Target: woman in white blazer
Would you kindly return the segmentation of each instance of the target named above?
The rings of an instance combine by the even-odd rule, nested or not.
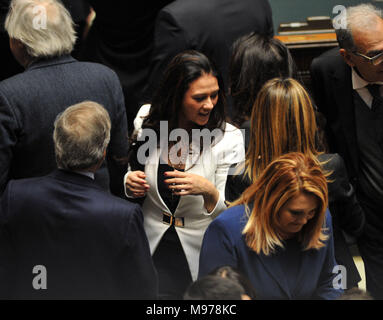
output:
[[[244,147],[242,133],[233,126],[225,122],[225,99],[221,79],[207,57],[196,51],[186,51],[176,56],[169,65],[151,104],[142,106],[138,113],[134,123],[135,127],[129,160],[129,169],[124,179],[126,195],[131,198],[144,198],[143,202],[144,224],[154,262],[159,276],[159,297],[163,299],[181,299],[188,285],[197,278],[198,272],[199,255],[204,233],[210,222],[226,208],[224,196],[225,185],[230,166],[244,159]]]

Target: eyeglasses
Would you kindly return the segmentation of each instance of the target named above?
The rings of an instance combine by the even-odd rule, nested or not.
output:
[[[383,62],[383,52],[381,52],[373,57],[369,57],[365,55],[355,51],[353,52],[351,52],[355,55],[362,57],[370,63],[375,66],[376,66]]]

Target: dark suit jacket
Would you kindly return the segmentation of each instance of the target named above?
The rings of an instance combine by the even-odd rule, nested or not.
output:
[[[356,187],[356,180],[358,169],[358,158],[355,117],[355,108],[353,100],[351,69],[344,61],[339,52],[339,48],[335,48],[326,52],[313,60],[311,66],[312,88],[315,101],[318,107],[319,111],[323,113],[327,121],[326,132],[331,152],[338,152],[344,160],[351,183]]]
[[[64,5],[68,10],[70,13],[73,20],[76,24],[85,22],[90,12],[90,8],[89,4],[87,0],[61,0]]]
[[[106,193],[90,178],[71,172],[58,170],[47,176],[35,178],[10,181],[0,203],[0,293],[3,298],[22,299],[156,299],[157,279],[151,259],[148,242],[143,227],[143,216],[139,206]],[[43,265],[47,271],[47,290],[34,290],[31,283],[36,275],[31,272],[36,265]]]
[[[110,142],[107,152],[107,160],[109,172],[105,166],[101,168],[97,174],[97,180],[107,189],[109,185],[109,176],[111,190],[115,195],[123,195],[123,176],[126,171],[125,166],[119,165],[116,159],[126,156],[128,147],[127,134],[127,123],[123,96],[120,83],[115,73],[108,68],[99,64],[79,62],[70,56],[65,56],[57,58],[37,61],[24,72],[1,82],[0,84],[0,195],[10,179],[15,179],[39,176],[47,174],[56,168],[53,140],[52,138],[54,121],[57,115],[71,105],[87,100],[91,100],[99,103],[105,107],[110,116],[112,125]]]
[[[271,8],[267,0],[181,0],[177,0],[162,9],[159,13],[156,22],[153,54],[151,62],[151,73],[146,93],[149,99],[157,87],[166,66],[175,55],[187,49],[192,49],[202,52],[214,62],[222,76],[226,87],[227,87],[228,72],[231,55],[231,46],[236,39],[251,32],[256,32],[273,35],[273,28]]]
[[[89,1],[96,13],[96,17],[88,34],[82,46],[80,57],[81,60],[101,63],[113,69],[117,74],[121,82],[124,94],[126,105],[126,109],[130,128],[133,129],[132,125],[139,108],[144,102],[142,95],[146,83],[148,79],[150,57],[153,49],[153,40],[154,24],[158,11],[173,0],[159,0],[153,1],[143,0],[135,2],[134,9],[128,1],[124,0],[113,0],[113,3],[103,0],[89,0]]]
[[[283,249],[277,249],[275,254],[266,255],[258,254],[248,248],[242,231],[248,220],[243,205],[230,208],[217,217],[209,226],[205,234],[201,249],[199,271],[199,277],[204,276],[221,266],[230,266],[237,269],[248,278],[255,290],[257,299],[336,299],[343,291],[334,289],[332,283],[335,276],[333,269],[335,265],[331,218],[330,213],[326,211],[325,232],[330,238],[325,242],[326,246],[318,250],[301,251],[299,271],[294,287],[290,285],[283,267],[277,253]]]

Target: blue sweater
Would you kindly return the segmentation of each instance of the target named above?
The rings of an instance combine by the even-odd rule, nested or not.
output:
[[[242,231],[248,220],[243,205],[230,208],[224,212],[212,222],[205,233],[200,256],[199,278],[222,266],[230,266],[237,269],[248,278],[255,289],[258,299],[335,299],[344,292],[340,289],[334,289],[333,282],[338,285],[338,273],[333,269],[337,265],[334,256],[331,216],[329,211],[326,212],[325,227],[325,234],[329,235],[326,245],[318,250],[312,249],[305,251],[297,249],[296,243],[290,243],[297,240],[287,240],[285,248],[277,248],[275,252],[266,257],[263,253],[258,254],[250,249],[246,244]],[[289,256],[295,257],[293,263],[285,263]]]

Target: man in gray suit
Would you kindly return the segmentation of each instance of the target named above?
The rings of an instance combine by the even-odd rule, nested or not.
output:
[[[12,0],[5,24],[10,40],[11,50],[17,61],[25,68],[24,72],[0,82],[0,195],[10,179],[28,178],[47,174],[56,168],[52,137],[54,118],[68,106],[88,99],[104,105],[110,116],[112,124],[110,145],[107,152],[106,163],[96,173],[96,182],[116,195],[122,195],[122,182],[125,169],[120,160],[126,156],[128,148],[127,135],[127,124],[124,100],[120,83],[115,73],[107,67],[93,63],[79,62],[70,56],[76,39],[70,14],[58,0]]]

